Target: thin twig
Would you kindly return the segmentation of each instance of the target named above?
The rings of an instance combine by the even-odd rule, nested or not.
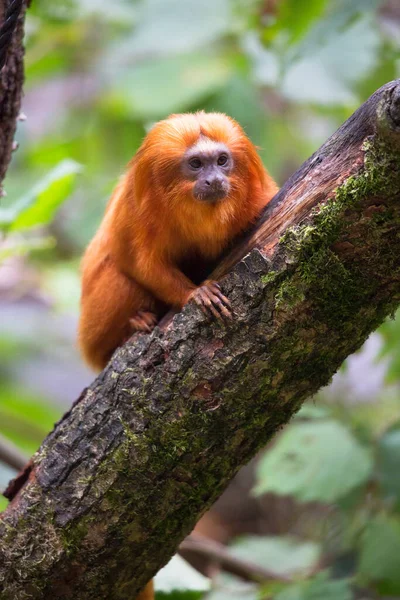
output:
[[[261,567],[258,565],[239,558],[232,555],[226,547],[219,543],[196,534],[192,534],[181,543],[179,549],[181,551],[190,552],[208,558],[217,563],[225,571],[241,578],[246,581],[256,582],[258,583],[270,580],[275,580],[289,583],[293,581],[289,576]]]
[[[0,434],[0,461],[13,468],[19,471],[23,469],[29,459],[24,453],[19,450],[13,443]]]

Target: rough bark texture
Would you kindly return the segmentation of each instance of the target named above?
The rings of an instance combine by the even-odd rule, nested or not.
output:
[[[24,79],[23,62],[24,54],[23,41],[23,26],[26,6],[28,2],[25,2],[20,15],[8,52],[7,61],[3,69],[0,74],[0,183],[4,178],[11,158],[13,147],[13,142],[16,126],[17,118],[19,114],[22,94],[22,88]]]
[[[130,599],[171,556],[181,540],[190,532],[198,518],[214,502],[241,465],[248,461],[313,393],[327,383],[345,358],[361,346],[365,339],[400,303],[400,81],[389,83],[370,98],[286,184],[267,209],[256,228],[223,260],[216,273],[223,276],[222,289],[231,299],[236,317],[228,326],[207,322],[195,305],[189,305],[160,331],[159,327],[149,336],[140,336],[116,352],[108,368],[92,383],[44,442],[34,459],[26,482],[7,509],[0,524],[0,600],[74,598],[78,600]]]

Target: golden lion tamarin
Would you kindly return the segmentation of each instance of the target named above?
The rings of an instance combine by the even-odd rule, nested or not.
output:
[[[233,238],[248,227],[277,191],[276,185],[264,168],[255,147],[234,120],[222,114],[200,112],[193,114],[173,115],[155,125],[132,160],[126,173],[117,186],[108,204],[103,221],[85,253],[82,264],[82,286],[79,342],[83,355],[89,364],[97,370],[104,368],[116,348],[124,343],[135,331],[149,332],[169,306],[180,308],[192,299],[207,313],[218,318],[231,318],[230,302],[222,293],[217,283],[209,280],[197,282],[201,277],[202,265],[219,256]],[[154,598],[153,585],[151,581],[136,600],[150,600]]]
[[[168,307],[180,308],[192,299],[206,312],[215,317],[231,317],[229,302],[215,281],[196,282],[201,271],[200,264],[217,258],[233,238],[248,227],[277,191],[276,185],[264,168],[255,147],[234,120],[223,114],[199,112],[194,114],[173,115],[155,125],[130,163],[127,171],[117,186],[109,202],[102,223],[87,249],[82,262],[82,286],[79,342],[83,355],[89,364],[97,370],[104,368],[116,348],[124,343],[135,331],[150,332]]]

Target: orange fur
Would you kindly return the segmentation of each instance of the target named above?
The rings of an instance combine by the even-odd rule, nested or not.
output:
[[[207,260],[217,258],[235,236],[247,228],[277,191],[277,187],[264,168],[255,148],[236,121],[222,114],[199,112],[194,114],[173,115],[155,125],[132,160],[127,171],[114,191],[99,229],[87,249],[82,262],[82,289],[79,340],[84,358],[96,369],[102,369],[107,363],[115,349],[128,339],[132,331],[129,320],[141,310],[159,314],[169,306],[181,308],[189,299],[196,288],[191,271],[188,277],[181,269],[181,264],[186,258],[194,264],[198,257]],[[193,182],[184,178],[181,172],[181,161],[186,151],[202,138],[224,143],[232,153],[234,167],[229,176],[230,194],[220,202],[213,204],[199,202],[192,196]]]
[[[153,581],[151,580],[142,591],[136,598],[136,600],[154,600],[154,590]]]

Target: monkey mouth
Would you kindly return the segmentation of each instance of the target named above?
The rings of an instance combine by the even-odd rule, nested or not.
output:
[[[200,201],[206,203],[214,204],[221,201],[227,197],[229,193],[229,184],[225,183],[213,186],[202,186],[198,188],[193,190],[193,196],[195,200]]]

